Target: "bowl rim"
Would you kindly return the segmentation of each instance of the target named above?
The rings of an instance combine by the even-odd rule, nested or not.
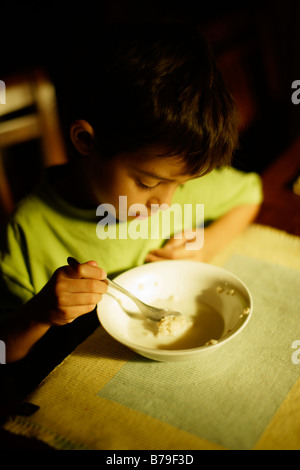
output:
[[[231,332],[223,337],[215,344],[205,345],[194,348],[184,349],[162,349],[146,347],[135,343],[129,340],[125,337],[122,337],[106,328],[103,324],[101,318],[101,309],[97,307],[97,313],[100,323],[107,333],[117,341],[126,346],[132,350],[145,353],[145,355],[150,354],[156,354],[160,356],[169,356],[173,357],[191,355],[207,350],[211,351],[219,347],[232,339],[240,333],[246,326],[249,322],[253,312],[253,299],[251,293],[245,283],[236,275],[225,268],[202,262],[187,260],[164,260],[155,262],[155,266],[159,266],[161,264],[189,264],[195,266],[196,264],[209,269],[215,270],[221,273],[225,273],[234,279],[244,288],[248,296],[250,312],[248,315],[243,315],[242,323]],[[137,270],[147,270],[149,266],[153,265],[149,263],[134,267],[123,272],[115,277],[114,276],[114,281],[118,282],[118,279],[130,272],[133,272]]]

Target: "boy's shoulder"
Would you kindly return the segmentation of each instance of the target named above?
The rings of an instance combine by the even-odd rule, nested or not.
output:
[[[20,201],[16,206],[11,217],[11,223],[16,223],[22,225],[31,225],[32,229],[39,224],[60,219],[72,218],[75,222],[76,219],[84,220],[82,219],[88,220],[95,216],[96,211],[84,210],[79,209],[65,201],[61,195],[56,190],[49,175],[49,172],[45,172],[37,188]]]
[[[188,182],[181,186],[182,194],[185,192],[196,191],[200,189],[202,190],[215,190],[219,188],[224,185],[228,186],[240,184],[242,185],[246,184],[248,180],[254,177],[260,177],[253,173],[246,173],[235,168],[226,166],[221,168],[216,168],[210,172],[202,176],[197,177],[190,180]]]
[[[43,209],[45,205],[42,195],[42,184],[38,188],[20,200],[16,205],[11,216],[10,221],[13,224],[18,224],[23,222],[29,225],[33,221],[38,224],[37,218],[43,213]]]
[[[179,203],[201,203],[205,204],[206,212],[210,214],[214,218],[219,216],[219,208],[225,208],[229,210],[236,205],[247,204],[261,203],[263,196],[261,178],[257,173],[246,173],[232,167],[223,167],[225,168],[216,169],[206,175],[190,180],[177,190],[174,198],[174,202]]]

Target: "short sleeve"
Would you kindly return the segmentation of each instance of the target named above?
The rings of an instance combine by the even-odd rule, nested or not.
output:
[[[30,273],[28,268],[26,252],[26,244],[20,228],[13,223],[8,226],[5,241],[1,247],[0,270],[0,321],[3,314],[13,311],[20,307],[34,295],[34,290],[30,280]]]
[[[196,179],[188,181],[184,186],[175,196],[177,202],[184,200],[193,204],[204,204],[204,214],[205,220],[215,220],[228,212],[235,207],[242,205],[253,204],[260,204],[263,199],[263,195],[261,179],[259,175],[255,173],[245,173],[233,168],[217,169],[206,175]]]
[[[206,201],[207,211],[207,216],[211,219],[215,219],[225,214],[233,208],[241,205],[256,204],[260,204],[263,198],[262,185],[261,180],[259,175],[255,173],[244,173],[233,168],[227,168],[220,170],[216,170],[212,177],[212,186],[211,201]]]

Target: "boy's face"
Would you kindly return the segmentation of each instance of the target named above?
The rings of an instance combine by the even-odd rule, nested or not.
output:
[[[178,186],[195,177],[187,173],[184,162],[177,157],[160,157],[149,151],[143,151],[131,154],[119,154],[110,161],[104,162],[95,155],[90,155],[87,174],[94,201],[98,204],[103,204],[108,203],[113,205],[118,219],[120,214],[119,201],[119,196],[127,196],[127,210],[131,205],[139,203],[144,205],[147,209],[141,213],[141,216],[150,215],[152,204],[166,204],[171,205],[174,192]]]

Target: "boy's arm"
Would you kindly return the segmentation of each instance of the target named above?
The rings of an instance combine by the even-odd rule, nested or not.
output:
[[[146,258],[146,262],[159,261],[167,259],[188,259],[197,261],[208,262],[234,238],[244,230],[256,217],[261,204],[248,204],[235,207],[210,225],[204,229],[204,246],[200,249],[187,250],[186,245],[189,240],[183,235],[181,239],[177,239],[171,238],[164,247],[153,251],[148,254]]]
[[[51,326],[58,325],[63,325],[71,322],[79,316],[92,311],[100,300],[107,289],[107,285],[105,281],[106,273],[93,261],[75,266],[64,266],[58,269],[41,291],[5,322],[1,327],[0,335],[6,346],[6,358],[7,362],[14,362],[26,356],[34,344],[48,331]]]
[[[36,320],[39,312],[35,312],[35,308],[31,300],[13,314],[1,325],[0,334],[1,340],[5,341],[6,349],[6,360],[8,363],[16,361],[25,357],[35,343],[47,332],[51,325]]]

